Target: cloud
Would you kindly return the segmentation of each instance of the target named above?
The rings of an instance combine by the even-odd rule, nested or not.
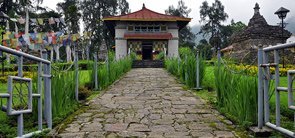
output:
[[[198,34],[199,33],[201,26],[200,24],[196,24],[191,27],[191,31],[195,34],[197,34],[196,37],[195,42],[197,45],[199,42],[199,41],[205,38],[206,39],[208,39],[208,36],[207,38],[202,35],[204,34]]]
[[[291,16],[293,17],[287,18],[286,22],[287,24],[286,29],[292,33],[295,34],[295,15]]]

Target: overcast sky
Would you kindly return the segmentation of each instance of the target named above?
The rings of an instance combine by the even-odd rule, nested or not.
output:
[[[233,19],[236,21],[241,21],[247,25],[249,20],[254,14],[253,8],[256,2],[260,5],[260,12],[265,18],[268,23],[272,25],[276,25],[279,20],[277,16],[273,13],[281,7],[284,7],[290,10],[290,12],[287,16],[287,19],[289,28],[295,28],[295,0],[220,0],[225,7],[225,11],[229,16],[228,20],[223,24],[227,24]],[[169,5],[173,5],[177,7],[178,0],[127,0],[129,3],[131,11],[132,12],[142,9],[142,4],[145,3],[146,7],[157,12],[164,13],[165,9],[167,9]],[[199,23],[200,18],[199,13],[199,9],[201,5],[204,0],[183,0],[188,7],[192,9],[191,13],[188,15],[193,19],[189,25],[194,26]],[[56,4],[64,0],[43,0],[43,5],[47,6],[52,9],[56,10]],[[215,0],[206,0],[211,4]],[[291,30],[294,33],[295,29]]]

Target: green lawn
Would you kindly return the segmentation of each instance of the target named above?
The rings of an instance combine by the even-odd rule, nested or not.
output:
[[[79,80],[80,84],[79,85],[81,86],[86,85],[84,84],[91,81],[91,73],[90,75],[91,70],[81,70],[83,71],[79,71]]]
[[[210,89],[215,89],[215,82],[214,77],[215,79],[214,74],[214,66],[207,66],[205,70],[205,73],[204,78],[202,84],[203,82],[203,86],[205,89],[209,89],[210,92]]]

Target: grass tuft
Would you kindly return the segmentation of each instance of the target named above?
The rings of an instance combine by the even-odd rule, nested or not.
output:
[[[219,68],[215,68],[215,81],[217,96],[217,105],[220,109],[221,112],[225,113],[236,121],[243,125],[247,126],[251,125],[256,124],[257,120],[257,95],[258,91],[257,78],[255,77],[248,76],[236,74],[234,74],[230,72],[223,67],[222,66]]]
[[[196,57],[192,51],[188,48],[181,48],[179,49],[180,55],[180,59],[176,58],[172,58],[168,59],[165,60],[165,67],[167,70],[167,71],[176,76],[180,78],[180,80],[184,83],[190,88],[195,88],[196,86]],[[199,58],[200,68],[200,83],[202,84],[205,73],[205,63],[202,57]]]

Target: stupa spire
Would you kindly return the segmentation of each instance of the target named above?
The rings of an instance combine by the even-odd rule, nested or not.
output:
[[[254,9],[254,14],[260,14],[259,10],[260,10],[259,4],[257,3],[256,2]]]

